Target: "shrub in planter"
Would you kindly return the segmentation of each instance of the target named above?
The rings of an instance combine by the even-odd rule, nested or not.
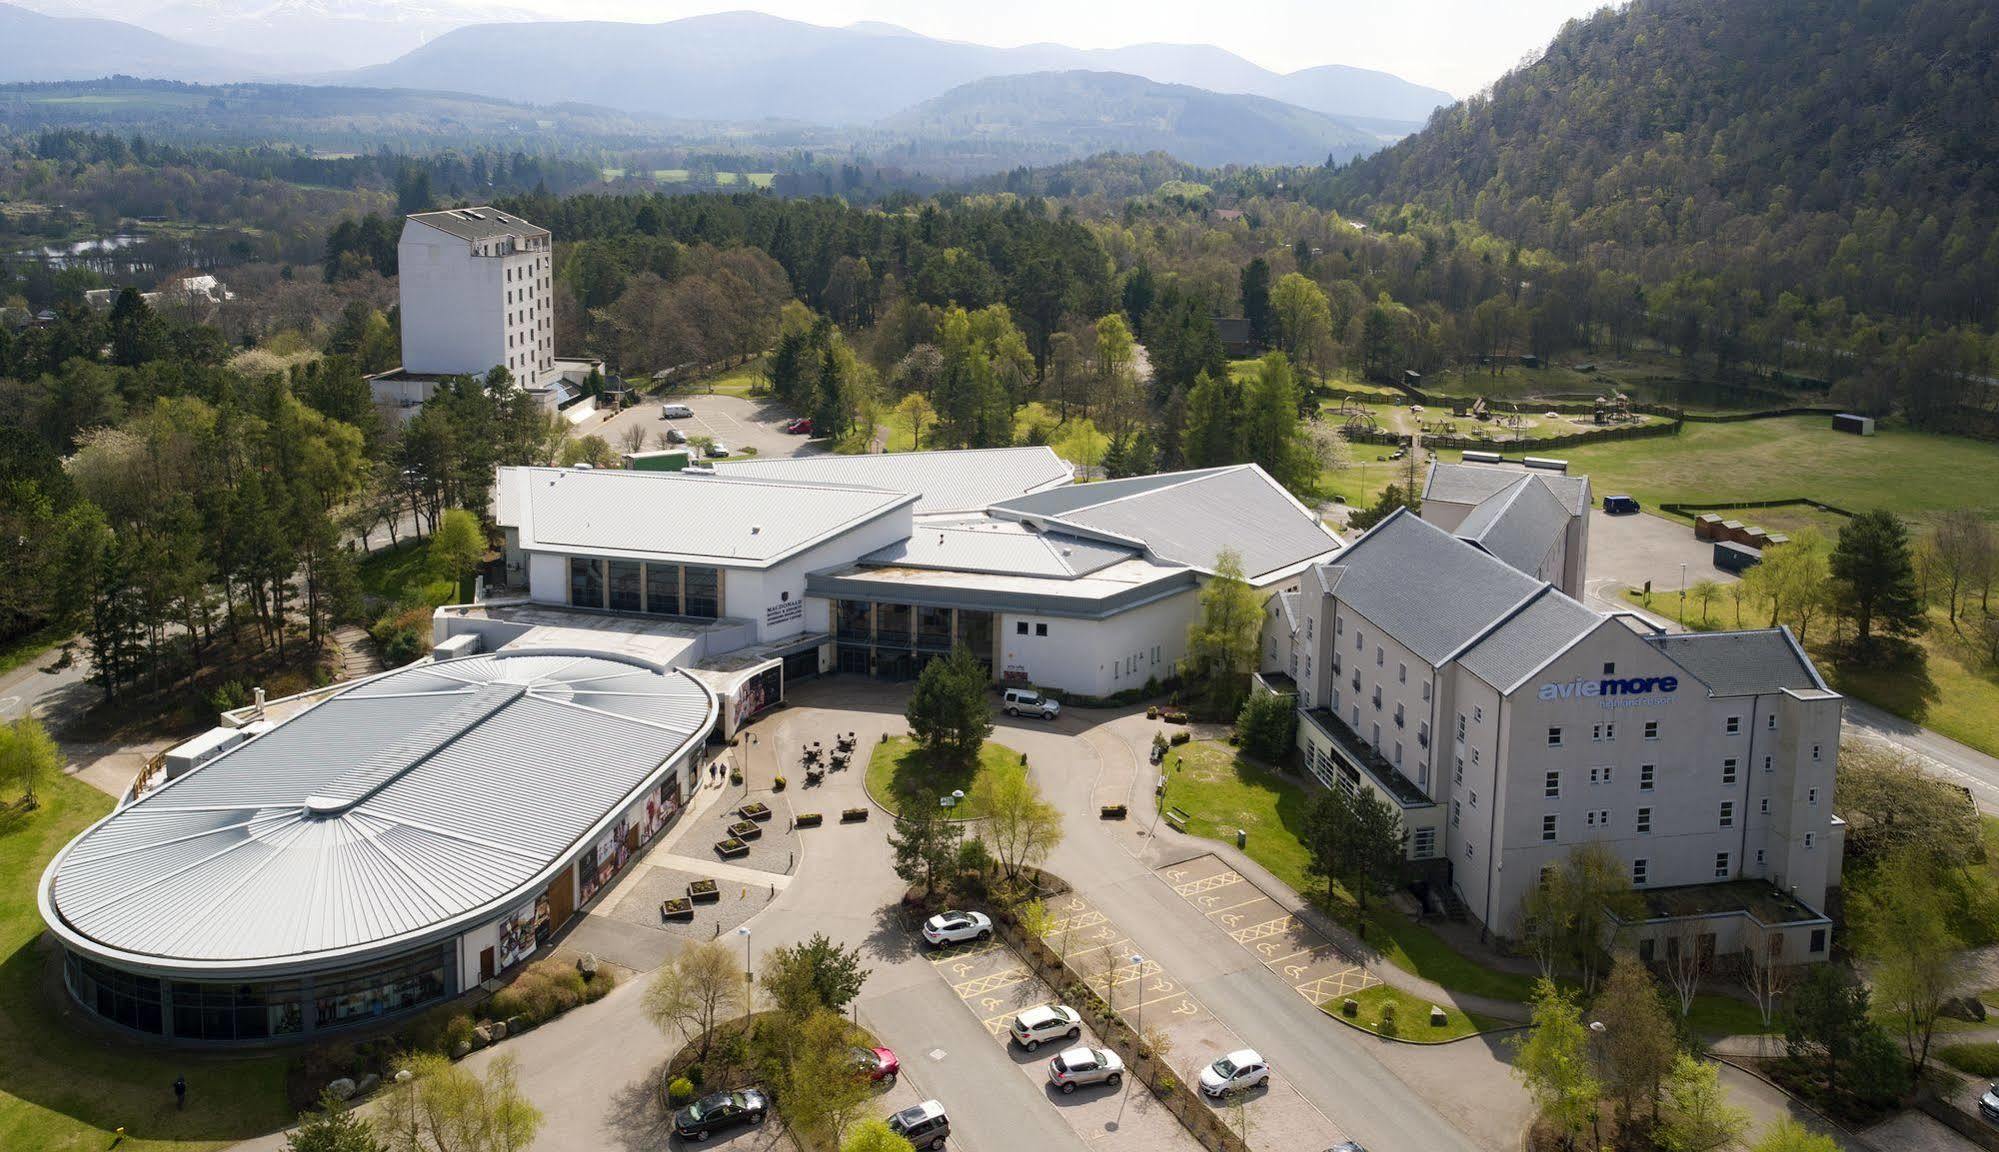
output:
[[[773,791],[781,792],[787,787],[787,781],[784,776],[780,775],[774,778],[773,785]]]
[[[1159,708],[1155,705],[1147,707],[1146,712],[1147,719],[1152,720],[1158,719],[1159,715]]]
[[[729,777],[730,784],[733,786],[740,786],[743,782],[743,777],[741,771],[732,768]]]
[[[1351,997],[1348,997],[1343,1000],[1341,1008],[1341,1014],[1349,1018],[1357,1018],[1359,1005],[1357,1000]]]
[[[668,1086],[669,1103],[676,1107],[686,1104],[693,1096],[696,1085],[688,1078],[684,1076],[673,1079]]]
[[[719,886],[718,881],[711,879],[701,879],[688,884],[686,890],[689,898],[696,901],[715,901],[719,899]]]
[[[737,857],[746,855],[749,850],[748,844],[741,840],[734,837],[729,837],[715,842],[714,847],[716,852],[725,859]]]
[[[1127,817],[1127,806],[1123,804],[1101,805],[1100,812],[1100,817],[1104,819],[1121,820]]]
[[[802,828],[809,827],[819,827],[823,821],[823,814],[816,812],[806,812],[795,815],[794,826]]]
[[[1170,740],[1170,746],[1179,746],[1187,744],[1191,741],[1191,733],[1183,730],[1173,733]]]
[[[771,818],[771,809],[765,804],[761,802],[751,802],[738,807],[737,812],[744,820],[757,821],[761,822]]]
[[[1396,1004],[1392,1000],[1382,1003],[1380,1013],[1378,1031],[1380,1035],[1392,1037],[1398,1034]]]
[[[842,810],[842,822],[862,822],[867,821],[870,809],[865,807],[855,807]]]
[[[753,821],[744,820],[728,825],[726,830],[732,837],[742,840],[750,840],[759,838],[761,834],[761,827]]]

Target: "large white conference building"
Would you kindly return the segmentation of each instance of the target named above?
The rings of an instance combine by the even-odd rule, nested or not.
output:
[[[493,509],[507,540],[503,574],[475,602],[437,610],[431,658],[377,676],[231,714],[229,725],[176,750],[113,811],[58,854],[41,881],[41,912],[65,950],[66,985],[81,1005],[114,1025],[181,1044],[261,1044],[312,1037],[417,1011],[511,970],[586,908],[683,810],[716,748],[803,678],[830,674],[904,681],[956,646],[968,647],[998,683],[1042,686],[1076,705],[1141,697],[1173,673],[1224,551],[1267,605],[1260,684],[1297,696],[1303,762],[1327,786],[1375,790],[1402,815],[1411,869],[1448,903],[1504,936],[1541,871],[1583,840],[1610,844],[1649,901],[1640,948],[1678,948],[1675,925],[1704,925],[1698,947],[1729,952],[1752,941],[1799,962],[1826,955],[1825,890],[1838,879],[1842,827],[1830,809],[1840,704],[1783,630],[1670,637],[1572,598],[1586,563],[1588,482],[1552,473],[1441,464],[1432,468],[1426,517],[1398,512],[1349,545],[1254,465],[1084,484],[1046,447],[737,461],[681,472],[503,468]]]

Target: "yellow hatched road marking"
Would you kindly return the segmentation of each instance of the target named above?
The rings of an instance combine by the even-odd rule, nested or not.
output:
[[[1226,871],[1220,874],[1181,884],[1175,886],[1175,890],[1184,897],[1191,897],[1242,882],[1242,877],[1232,871]]]
[[[1233,931],[1229,934],[1239,943],[1246,945],[1278,934],[1296,926],[1298,921],[1288,914],[1280,918]]]
[[[1018,984],[1032,978],[1023,966],[951,986],[962,999],[968,1000],[986,993]]]
[[[1001,945],[994,943],[987,943],[970,949],[955,951],[940,951],[927,957],[928,961],[935,967],[976,958],[1001,950]]]
[[[1268,897],[1260,896],[1235,904],[1209,909],[1206,914],[1212,916],[1260,902],[1266,901]],[[1204,902],[1212,897],[1202,897]]]
[[[1090,910],[1071,917],[1066,917],[1054,920],[1049,923],[1047,931],[1053,933],[1095,927],[1106,922],[1107,918],[1100,912]]]

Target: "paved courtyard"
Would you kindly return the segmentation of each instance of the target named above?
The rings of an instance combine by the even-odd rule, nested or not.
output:
[[[1713,566],[1713,544],[1696,539],[1689,524],[1646,513],[1612,516],[1598,508],[1590,510],[1588,567],[1585,586],[1591,606],[1603,611],[1630,611],[1634,606],[1619,594],[1622,588],[1642,589],[1649,580],[1654,591],[1653,614],[1670,619],[1677,614],[1683,569],[1687,587],[1705,578],[1728,585],[1738,578]],[[1710,609],[1719,614],[1728,605],[1717,602]]]
[[[670,427],[688,436],[705,436],[724,442],[733,450],[754,449],[756,457],[779,457],[812,454],[827,451],[826,443],[783,431],[783,424],[793,416],[772,398],[693,393],[651,398],[612,416],[592,418],[574,430],[575,436],[600,435],[616,449],[623,450],[623,438],[632,427],[646,430],[648,449],[667,447],[664,437]],[[685,404],[695,415],[670,421],[661,417],[661,403]]]

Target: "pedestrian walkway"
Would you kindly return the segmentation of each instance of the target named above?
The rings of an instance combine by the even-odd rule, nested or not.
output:
[[[372,640],[362,628],[351,624],[333,629],[332,637],[336,650],[336,679],[342,681],[359,679],[379,673],[383,669]]]

